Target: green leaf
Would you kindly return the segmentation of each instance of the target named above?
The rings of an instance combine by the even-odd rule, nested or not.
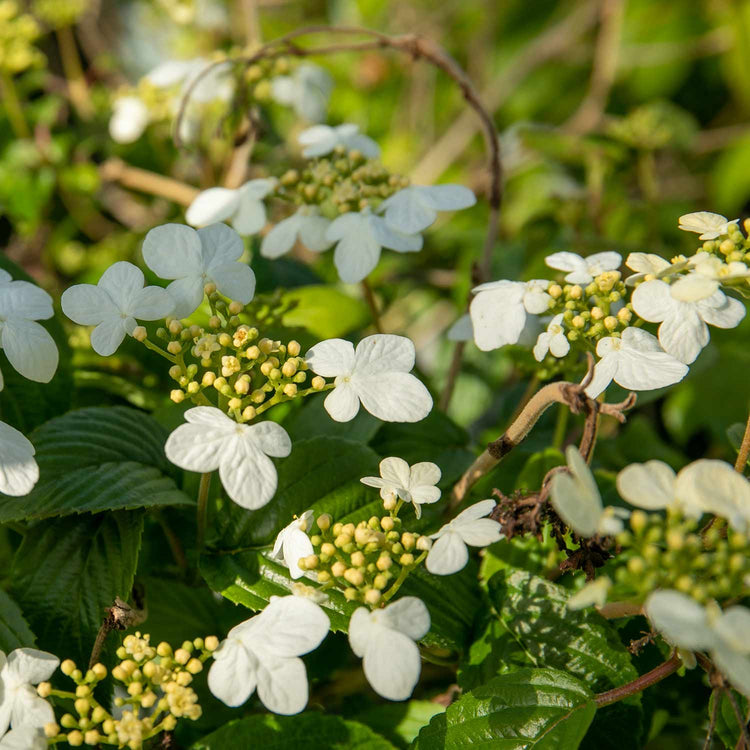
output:
[[[544,450],[534,453],[528,458],[516,480],[515,487],[516,490],[525,490],[531,492],[536,491],[541,487],[542,481],[549,470],[555,467],[560,466],[565,464],[565,458],[561,451],[555,448],[545,448]]]
[[[367,444],[376,434],[382,423],[365,410],[361,408],[353,420],[344,423],[333,420],[325,410],[324,403],[325,399],[324,394],[308,400],[301,409],[295,412],[283,423],[293,442],[306,438],[327,436],[347,439]]]
[[[422,730],[413,746],[413,750],[462,750],[467,747],[486,747],[495,750],[574,750],[578,747],[594,716],[596,709],[592,694],[585,684],[569,674],[553,669],[521,669],[495,678],[466,693],[443,713],[438,715]]]
[[[740,735],[740,725],[732,705],[725,691],[721,691],[718,695],[719,704],[716,716],[715,732],[727,748],[733,748],[737,745]],[[732,690],[733,695],[741,716],[746,716],[748,711],[748,699],[743,696],[736,691]],[[713,691],[710,697],[708,709],[709,718],[714,713],[717,699],[717,691]]]
[[[280,530],[290,523],[294,516],[312,508],[316,516],[324,512],[330,513],[336,520],[359,520],[370,517],[376,504],[382,507],[378,492],[360,483],[362,477],[377,473],[378,457],[369,447],[343,438],[319,437],[295,442],[290,456],[278,462],[278,489],[272,501],[258,511],[246,511],[233,504],[223,516],[223,532],[221,540],[214,545],[220,549],[271,544]]]
[[[36,458],[40,468],[40,480],[28,496],[17,498],[3,498],[0,508],[0,522],[34,519],[88,512],[171,505],[188,505],[192,502],[177,486],[174,479],[177,470],[166,460],[163,447],[167,434],[147,414],[125,407],[94,407],[74,411],[45,423],[30,436],[37,452]]]
[[[0,651],[7,653],[17,648],[24,647],[31,647],[35,645],[35,637],[24,618],[20,608],[7,593],[0,589]]]
[[[257,747],[266,750],[342,750],[393,750],[394,746],[365,725],[322,713],[306,712],[295,716],[255,715],[228,724],[192,745],[191,750],[225,750],[229,748]]]
[[[363,723],[384,736],[396,746],[405,749],[417,736],[422,728],[427,725],[432,717],[446,710],[443,706],[435,702],[422,700],[411,700],[400,703],[387,703],[373,707],[354,716],[356,720]]]
[[[107,606],[112,605],[116,596],[126,600],[130,595],[140,546],[143,516],[140,511],[120,511],[108,513],[42,521],[29,528],[15,558],[12,591],[31,627],[36,634],[38,647],[64,658],[71,658],[80,665],[86,665]]]
[[[340,337],[365,326],[369,320],[369,310],[364,302],[346,295],[332,286],[318,285],[308,285],[288,291],[283,295],[283,302],[292,304],[293,308],[284,314],[282,321],[285,326],[304,328],[320,339]]]
[[[0,370],[4,379],[4,386],[0,393],[0,419],[26,433],[53,417],[66,412],[70,405],[73,383],[71,365],[71,354],[66,334],[57,316],[45,321],[38,321],[50,334],[55,341],[59,352],[59,365],[55,375],[49,383],[38,383],[26,379],[16,372],[0,348]],[[0,252],[0,268],[10,273],[14,280],[21,280],[36,283],[33,279]]]

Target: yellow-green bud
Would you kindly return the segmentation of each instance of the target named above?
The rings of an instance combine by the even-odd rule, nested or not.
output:
[[[347,588],[344,592],[345,599],[348,601],[353,601],[358,598],[358,594],[356,589],[352,588]]]
[[[318,516],[317,523],[318,527],[321,531],[325,531],[329,529],[332,521],[330,514],[325,513]]]
[[[405,553],[401,555],[399,560],[399,564],[403,566],[409,566],[413,564],[415,559],[413,554],[409,553]]]
[[[170,392],[170,398],[173,402],[177,404],[182,403],[185,399],[185,393],[181,390],[175,389]]]
[[[432,548],[433,542],[429,537],[425,536],[420,536],[416,543],[416,548],[420,551],[428,551]]]
[[[243,304],[238,301],[232,300],[228,306],[228,310],[231,315],[238,315],[242,312],[244,308]]]
[[[380,601],[382,594],[377,588],[373,588],[366,591],[365,594],[364,599],[366,603],[373,606],[377,605]]]
[[[347,569],[346,565],[341,561],[336,561],[331,567],[331,571],[332,575],[338,578],[343,576]]]
[[[81,716],[86,716],[89,712],[91,706],[90,701],[85,698],[79,698],[74,701],[74,706],[77,713]]]
[[[180,354],[182,350],[182,345],[177,341],[172,341],[167,344],[167,350],[170,354],[175,355]]]
[[[313,390],[320,390],[324,388],[326,383],[324,378],[320,376],[315,376],[311,382],[311,386]]]
[[[376,566],[378,570],[382,572],[388,570],[392,566],[393,562],[392,558],[386,554],[382,554],[376,562]]]
[[[210,328],[217,329],[221,327],[221,320],[218,316],[214,315],[209,318],[208,324]]]
[[[169,332],[173,335],[178,335],[182,332],[183,328],[182,324],[179,320],[175,319],[169,323],[168,328]]]
[[[345,580],[346,580],[354,586],[361,586],[364,581],[364,577],[361,571],[355,568],[349,568],[345,571],[344,576]]]
[[[184,665],[189,661],[190,657],[190,652],[184,648],[180,648],[175,652],[174,657],[175,661],[179,664]]]
[[[256,414],[257,414],[256,409],[252,406],[246,406],[242,413],[242,417],[245,421],[249,421],[255,418]]]
[[[143,691],[143,684],[139,682],[132,682],[127,688],[128,695],[135,696],[140,695]]]
[[[47,682],[42,682],[37,685],[37,693],[41,698],[45,698],[49,697],[52,688],[51,683]]]
[[[638,533],[642,533],[648,524],[648,515],[641,510],[634,510],[630,517],[630,525],[634,532]]]
[[[355,551],[351,556],[351,564],[356,567],[364,566],[366,560],[364,554],[360,551]]]
[[[209,636],[205,638],[204,643],[205,649],[210,652],[214,651],[218,648],[219,644],[219,639],[215,636]]]
[[[284,395],[288,397],[292,398],[296,396],[298,391],[297,384],[289,383],[284,386],[283,391]]]
[[[60,726],[54,722],[50,722],[44,725],[44,733],[47,738],[52,738],[56,736],[60,733]]]
[[[69,659],[65,659],[60,666],[60,670],[64,675],[69,676],[76,670],[75,662]]]
[[[147,329],[143,326],[136,326],[133,331],[132,335],[137,341],[142,342],[146,340],[147,336]]]
[[[612,331],[617,328],[618,322],[617,318],[613,316],[607,316],[603,321],[603,325],[608,331]]]
[[[295,340],[291,340],[287,345],[287,352],[290,356],[294,357],[298,356],[301,350],[301,345]]]
[[[228,333],[224,332],[218,336],[218,343],[224,347],[228,347],[232,345],[233,341],[232,337]]]
[[[84,737],[82,731],[74,730],[67,735],[67,741],[69,745],[75,747],[83,745]]]
[[[78,685],[75,691],[75,695],[80,698],[85,698],[91,694],[91,688],[87,685]]]
[[[197,658],[193,658],[187,663],[186,667],[187,671],[192,674],[196,674],[200,673],[203,669],[203,665],[201,661]]]
[[[401,536],[401,542],[405,550],[409,550],[413,548],[416,543],[416,539],[414,535],[410,532],[404,532]]]

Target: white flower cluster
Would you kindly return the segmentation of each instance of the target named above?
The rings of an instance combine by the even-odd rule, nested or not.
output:
[[[38,695],[34,686],[49,679],[60,664],[58,658],[49,653],[29,648],[19,648],[7,655],[0,650],[0,750],[42,750],[48,746],[42,729],[47,725],[54,722],[54,714],[51,705]]]
[[[375,211],[368,207],[328,219],[315,204],[300,206],[294,213],[271,228],[261,242],[261,253],[264,257],[277,258],[291,250],[298,239],[313,252],[321,252],[335,245],[334,261],[342,282],[355,283],[365,279],[378,263],[382,249],[386,248],[401,252],[416,252],[422,248],[423,240],[421,233],[434,223],[439,211],[454,211],[472,206],[477,201],[472,191],[460,185],[414,186],[401,189],[381,202]],[[229,220],[241,235],[257,234],[266,225],[266,211],[263,201],[275,189],[276,181],[270,178],[251,180],[235,190],[216,187],[201,192],[187,210],[186,221],[193,226],[204,226],[213,222]],[[336,127],[318,125],[303,131],[299,137],[305,158],[319,158],[332,153],[338,148],[357,151],[369,158],[377,158],[381,150],[373,140],[359,133],[356,125],[344,124]]]
[[[689,518],[700,519],[705,513],[725,518],[733,529],[741,533],[750,533],[750,481],[726,462],[710,459],[699,459],[680,470],[677,474],[664,462],[656,460],[629,465],[617,475],[617,488],[621,497],[635,507],[648,510],[672,509]],[[610,507],[604,508],[601,497],[592,473],[575,446],[569,446],[566,451],[568,471],[554,475],[551,485],[551,502],[557,513],[570,528],[582,537],[614,535],[623,530],[622,520],[630,515],[625,508]]]
[[[22,280],[13,280],[10,274],[0,268],[0,346],[12,367],[22,376],[35,382],[46,383],[51,380],[57,370],[59,355],[56,344],[45,328],[36,321],[49,319],[53,316],[52,299],[46,292],[33,284]],[[35,450],[31,442],[19,431],[10,425],[0,422],[0,493],[12,496],[23,496],[29,493],[38,480],[39,470],[34,458]],[[4,386],[2,372],[0,372],[0,391]]]
[[[474,341],[484,352],[521,341],[525,337],[537,335],[533,353],[539,363],[550,353],[554,358],[565,358],[574,348],[579,352],[594,349],[598,358],[593,379],[585,390],[590,397],[597,397],[613,381],[630,390],[650,390],[678,383],[687,373],[689,367],[709,341],[708,325],[730,329],[740,324],[746,312],[743,302],[726,295],[720,286],[734,287],[749,283],[750,270],[742,260],[733,260],[736,240],[745,241],[736,222],[715,214],[701,212],[680,217],[680,229],[699,233],[711,251],[701,250],[688,259],[675,258],[671,263],[654,254],[630,253],[624,264],[635,273],[625,279],[623,293],[630,293],[630,302],[612,287],[620,281],[621,256],[615,252],[603,252],[585,258],[569,252],[557,252],[545,258],[548,266],[566,273],[564,288],[552,281],[535,279],[528,282],[498,281],[476,286],[470,310]],[[657,337],[638,327],[642,322],[659,323]],[[589,325],[587,339],[582,338],[584,329]],[[547,329],[538,333],[540,323]],[[641,321],[632,320],[634,313]],[[584,342],[582,348],[573,343]]]

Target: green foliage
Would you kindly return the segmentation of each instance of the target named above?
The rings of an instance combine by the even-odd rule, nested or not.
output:
[[[12,574],[12,592],[37,638],[37,647],[76,661],[80,665],[86,665],[103,618],[105,608],[112,606],[116,597],[129,600],[140,548],[143,519],[142,511],[117,511],[102,514],[77,516],[41,521],[30,527],[17,553]]]
[[[123,407],[100,408],[95,407],[75,411],[49,421],[31,435],[40,469],[40,480],[28,496],[16,498],[4,498],[0,506],[0,521],[30,520],[71,514],[174,505],[190,505],[191,501],[176,485],[174,468],[165,458],[162,448],[167,435],[152,418],[141,412]]]
[[[709,717],[713,716],[715,711],[716,716],[715,733],[728,749],[736,747],[739,741],[741,732],[735,706],[743,720],[747,716],[748,708],[748,699],[730,688],[725,691],[713,691],[709,700],[708,711]],[[733,701],[729,696],[730,689]]]
[[[365,724],[385,737],[397,747],[406,748],[417,736],[422,727],[428,724],[431,718],[446,710],[436,702],[423,700],[410,700],[405,702],[375,706],[355,715],[356,720]]]
[[[505,750],[555,750],[561,748],[573,750],[578,747],[597,711],[590,690],[575,677],[555,669],[530,669],[526,668],[496,677],[464,694],[444,712],[433,718],[428,726],[421,730],[413,746],[413,750],[457,750],[470,746],[485,746]]]
[[[296,288],[286,293],[283,298],[283,303],[293,303],[292,309],[283,316],[283,324],[292,328],[299,327],[305,329],[318,339],[323,339],[341,337],[366,325],[369,317],[368,309],[364,303],[351,297],[332,287],[319,285],[310,285]]]
[[[23,616],[19,607],[7,593],[0,589],[0,651],[7,653],[16,648],[35,646],[35,638]]]
[[[320,713],[307,712],[293,717],[266,715],[258,715],[232,722],[194,744],[190,750],[224,750],[229,747],[257,746],[273,750],[296,750],[302,746],[307,750],[392,750],[395,746],[363,724]]]

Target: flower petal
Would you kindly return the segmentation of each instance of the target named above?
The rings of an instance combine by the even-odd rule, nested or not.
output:
[[[376,266],[380,257],[381,245],[366,222],[358,221],[355,229],[350,229],[339,239],[334,252],[334,263],[338,271],[341,280],[347,283],[356,283],[365,279]],[[359,216],[355,214],[346,214],[332,221],[325,236],[330,240],[335,240],[337,232],[332,233],[337,223],[349,216]],[[355,223],[351,221],[346,225]]]
[[[421,670],[421,660],[419,650],[414,641],[404,634],[386,628],[378,627],[373,630],[373,637],[367,646],[363,661],[364,674],[372,687],[382,697],[396,701],[409,699],[418,681]]]
[[[54,340],[45,328],[33,321],[20,318],[11,317],[2,324],[1,336],[2,347],[10,363],[19,374],[28,379],[37,382],[46,383],[51,380],[57,369],[59,358],[58,350]]]
[[[256,443],[265,454],[275,457],[285,457],[289,455],[291,451],[291,441],[287,432],[281,425],[271,421],[266,421],[249,425],[246,431],[246,435]]]
[[[312,651],[319,646],[326,636],[330,628],[330,620],[321,607],[309,599],[291,596],[274,597],[258,618],[262,634],[262,638],[256,632],[255,641],[262,640],[263,650],[271,652],[280,657],[297,657]]]
[[[80,284],[70,287],[64,291],[61,298],[61,304],[63,311],[68,318],[80,325],[97,325],[111,312],[115,310],[114,304],[108,294],[102,289],[97,286],[89,284]]]
[[[346,382],[340,384],[333,389],[326,398],[324,402],[324,407],[333,420],[340,422],[348,422],[356,416],[359,410],[360,404],[358,393],[351,383]]]
[[[357,657],[362,658],[367,648],[368,643],[372,640],[373,630],[378,627],[372,622],[371,614],[367,608],[363,607],[359,607],[352,615],[350,619],[348,631],[348,639],[353,652]]]
[[[252,269],[246,264],[234,261],[213,267],[210,271],[211,277],[220,293],[231,300],[246,304],[253,299],[256,286],[256,278]]]
[[[149,321],[162,319],[173,313],[175,306],[175,301],[165,289],[155,286],[148,286],[135,293],[129,307],[123,311],[134,318]]]
[[[91,343],[93,350],[102,356],[110,356],[115,352],[122,342],[126,334],[124,320],[119,316],[110,315],[95,327],[91,334]]]
[[[410,487],[416,487],[426,485],[437,485],[441,478],[441,470],[434,462],[419,462],[411,466],[410,475]]]
[[[165,454],[172,463],[186,470],[207,473],[215,470],[219,467],[227,442],[227,433],[225,429],[219,429],[203,424],[191,424],[187,423],[179,426],[170,434],[165,444]]]
[[[259,659],[257,692],[261,703],[272,712],[283,715],[290,715],[300,713],[308,703],[308,685],[306,669],[302,660],[298,658],[285,658],[277,656],[264,650],[258,650],[257,655]],[[298,597],[294,597],[302,601],[306,601]]]
[[[39,469],[34,458],[35,450],[32,444],[20,431],[0,421],[0,492],[9,496],[26,496],[39,479]]]
[[[364,338],[357,344],[354,368],[354,372],[358,375],[374,375],[394,371],[409,372],[414,368],[416,354],[413,342],[407,337],[390,334],[376,334]]]
[[[402,372],[387,372],[379,375],[352,376],[351,384],[354,388],[364,408],[374,416],[384,421],[409,422],[416,422],[425,418],[432,409],[432,398],[424,384],[411,374]]]
[[[664,462],[656,460],[652,460],[641,464],[630,464],[618,474],[616,482],[618,492],[627,502],[636,507],[652,510],[664,509],[675,503],[675,481],[676,475],[673,469]]]
[[[499,541],[503,536],[500,525],[494,520],[487,518],[481,518],[455,527],[455,531],[460,534],[465,544],[477,547],[484,547]]]
[[[289,571],[291,578],[295,580],[303,577],[304,572],[299,566],[299,560],[314,553],[314,549],[308,535],[300,529],[290,529],[284,533],[284,537],[282,546],[284,563]]]
[[[13,684],[26,683],[36,685],[50,678],[60,664],[58,657],[50,653],[32,648],[17,648],[9,654],[5,668],[5,674]]]
[[[385,484],[394,487],[408,489],[410,485],[410,470],[409,465],[404,459],[397,457],[388,457],[381,460],[379,467],[380,472]]]
[[[430,631],[431,621],[428,609],[422,600],[413,596],[404,596],[388,606],[379,614],[382,619],[383,624],[392,629],[406,635],[413,641],[418,641]]]
[[[663,634],[670,643],[682,648],[692,650],[703,650],[712,646],[717,640],[709,628],[705,611],[694,599],[682,593],[671,590],[659,590],[652,593],[646,601],[644,609],[653,626]]]
[[[617,360],[617,370],[613,380],[624,388],[631,390],[651,390],[668,386],[678,382],[684,378],[690,368],[665,352],[653,352],[622,349]]]
[[[189,225],[201,227],[226,220],[235,215],[240,205],[240,191],[216,187],[201,192],[193,201],[186,211],[186,220]]]
[[[354,368],[355,356],[355,351],[352,343],[343,339],[335,338],[326,340],[315,345],[306,353],[305,360],[312,371],[324,377],[333,377],[351,374]]]
[[[480,290],[471,302],[470,313],[476,346],[483,351],[489,351],[510,344],[517,343],[526,322],[527,314],[522,302],[525,285],[518,282],[504,282],[503,286],[498,286],[490,290]]]
[[[256,689],[257,679],[257,664],[253,655],[238,641],[230,639],[224,641],[214,653],[214,662],[209,671],[207,680],[209,689],[214,696],[230,707],[236,707],[244,704]]]
[[[174,303],[174,308],[172,313],[176,318],[181,319],[188,317],[194,313],[200,305],[203,300],[204,294],[204,285],[202,275],[193,275],[173,281],[166,289]]]
[[[468,549],[459,533],[452,531],[448,531],[438,539],[431,548],[426,559],[425,564],[428,571],[436,575],[451,575],[463,569],[469,560]]]
[[[200,274],[203,270],[203,261],[200,238],[194,229],[185,225],[170,223],[150,230],[145,237],[142,248],[142,255],[147,266],[158,276],[164,279],[178,279],[191,274]]]
[[[203,266],[210,275],[216,266],[222,266],[233,261],[237,261],[244,252],[244,244],[237,231],[222,223],[215,223],[198,230],[197,234],[201,243]]]
[[[144,287],[145,279],[142,271],[131,263],[124,261],[118,261],[105,270],[98,283],[98,287],[107,293],[118,310],[123,313],[129,313],[129,308],[133,299]]]
[[[274,259],[279,257],[291,250],[295,243],[303,220],[299,214],[295,214],[284,219],[275,225],[264,237],[261,244],[260,252],[263,257]]]
[[[422,231],[430,226],[437,219],[437,209],[427,201],[417,186],[411,186],[398,191],[383,202],[379,208],[385,212],[385,222],[393,229],[404,234],[414,234]]]
[[[331,221],[324,217],[316,215],[309,215],[304,217],[301,223],[299,231],[299,238],[303,245],[313,252],[321,252],[330,247],[333,243],[326,236],[328,228],[330,227]]]
[[[223,485],[230,498],[240,506],[250,510],[255,510],[267,504],[272,498],[276,491],[278,480],[276,468],[272,461],[253,441],[249,440],[243,435],[235,435],[224,441],[220,457],[219,474]]]
[[[726,302],[718,306],[709,306],[706,304],[699,306],[701,316],[705,322],[713,326],[724,329],[728,329],[736,327],[744,319],[746,311],[745,305],[737,299],[730,297],[726,297]]]
[[[4,284],[0,296],[0,317],[14,317],[32,320],[43,320],[51,318],[54,313],[52,306],[52,299],[48,293],[34,284],[22,280]]]

